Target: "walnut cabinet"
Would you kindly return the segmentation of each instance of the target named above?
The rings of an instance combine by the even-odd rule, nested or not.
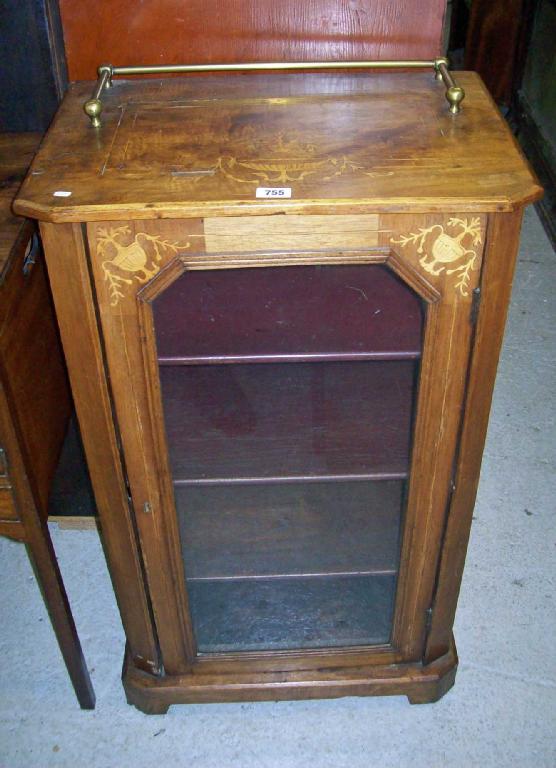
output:
[[[541,191],[477,76],[458,74],[468,94],[459,116],[448,112],[441,87],[428,73],[279,75],[119,81],[106,94],[101,128],[93,128],[81,110],[91,84],[72,87],[20,193],[16,210],[40,219],[48,269],[110,567],[128,641],[123,679],[129,702],[148,712],[163,712],[174,703],[403,693],[412,702],[435,701],[453,685],[457,662],[452,630],[524,205],[538,198]]]

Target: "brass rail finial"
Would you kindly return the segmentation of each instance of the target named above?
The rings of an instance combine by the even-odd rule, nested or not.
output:
[[[446,98],[450,106],[450,113],[457,114],[461,109],[460,105],[465,96],[465,91],[461,87],[457,85],[448,69],[449,63],[447,58],[443,57],[435,60],[434,63],[437,79],[442,80],[446,86]]]

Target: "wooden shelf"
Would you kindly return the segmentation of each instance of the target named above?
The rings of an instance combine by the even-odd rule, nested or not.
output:
[[[177,484],[208,481],[228,483],[232,479],[263,480],[361,476],[378,479],[406,477],[408,470],[412,404],[416,364],[411,361],[353,362],[209,366],[161,366],[160,377],[172,476]]]
[[[395,594],[396,577],[389,575],[358,576],[321,578],[266,579],[243,581],[203,581],[191,583],[188,588],[191,611],[195,628],[198,651],[202,653],[332,647],[382,644],[389,642]]]
[[[209,579],[251,579],[259,577],[281,578],[298,575],[312,576],[336,574],[396,573],[398,565],[399,539],[403,486],[402,480],[381,482],[335,483],[316,483],[285,485],[266,485],[218,486],[210,488],[177,488],[175,495],[182,546],[188,582]]]
[[[184,273],[153,302],[159,361],[161,365],[273,362],[319,360],[414,359],[419,357],[421,348],[422,313],[420,299],[386,267],[379,265],[338,265],[334,266],[304,266],[256,269],[197,271]]]

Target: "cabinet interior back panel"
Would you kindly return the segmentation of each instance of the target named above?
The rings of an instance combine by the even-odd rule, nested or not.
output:
[[[338,265],[334,266],[306,266],[186,272],[153,302],[159,363],[198,363],[292,359],[361,358],[417,358],[420,354],[422,330],[422,311],[420,299],[386,267],[379,265]],[[266,234],[267,247],[271,248],[276,244],[269,230]]]
[[[368,475],[379,477],[405,477],[408,470],[415,364],[411,361],[294,363],[212,366],[160,366],[160,377],[172,476],[175,483],[241,479]]]

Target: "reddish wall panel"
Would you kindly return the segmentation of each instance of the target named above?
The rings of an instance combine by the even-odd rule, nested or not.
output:
[[[432,58],[440,54],[445,0],[141,0],[97,0],[93,3],[60,0],[70,80],[95,79],[97,66],[104,61],[116,65],[249,61],[313,61],[318,60]]]

